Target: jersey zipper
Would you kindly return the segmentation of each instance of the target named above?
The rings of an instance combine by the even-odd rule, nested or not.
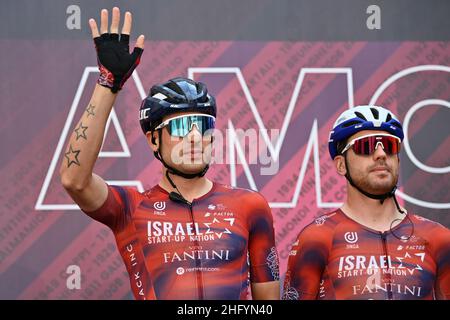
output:
[[[388,300],[392,300],[393,299],[392,286],[392,280],[391,273],[387,270],[385,271],[387,271],[383,277],[386,277],[382,280],[386,283],[387,281],[388,285],[387,292]],[[386,233],[382,231],[381,236],[383,247],[383,252],[385,257],[386,265],[387,263],[387,268],[388,270],[389,268],[389,259],[387,247]]]
[[[196,268],[196,273],[197,291],[198,297],[201,301],[202,300],[204,299],[203,286],[203,282],[201,268],[201,263],[200,259],[199,259],[196,254],[195,262]],[[192,204],[191,202],[187,202],[189,207],[191,221],[195,231],[195,237],[194,244],[196,248],[197,251],[199,247],[197,228],[195,228],[195,223]]]

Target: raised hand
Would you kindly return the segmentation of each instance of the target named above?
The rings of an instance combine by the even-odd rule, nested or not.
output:
[[[125,82],[130,76],[139,63],[143,50],[145,37],[141,34],[136,41],[135,47],[131,55],[129,52],[129,41],[132,22],[132,14],[126,11],[121,34],[118,33],[120,18],[120,8],[114,7],[112,11],[112,21],[109,33],[108,30],[108,12],[105,8],[101,10],[100,34],[98,30],[97,24],[94,19],[90,19],[89,23],[97,52],[97,59],[100,72],[100,76],[97,82],[101,85],[110,88],[113,93],[118,92],[123,86]]]

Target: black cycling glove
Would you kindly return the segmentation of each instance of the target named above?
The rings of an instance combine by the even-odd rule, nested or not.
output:
[[[121,35],[119,41],[119,34],[114,34],[105,33],[100,36],[93,39],[94,41],[97,52],[97,59],[100,72],[100,76],[97,82],[101,85],[110,88],[113,93],[118,92],[123,86],[125,82],[131,75],[133,71],[137,66],[139,64],[143,49],[135,47],[132,53],[129,53],[129,35],[125,34]]]

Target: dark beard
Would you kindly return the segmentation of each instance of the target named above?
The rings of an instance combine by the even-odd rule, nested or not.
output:
[[[391,191],[397,184],[398,180],[398,175],[397,177],[392,178],[391,183],[387,182],[383,183],[372,183],[367,177],[363,178],[353,177],[352,178],[354,182],[358,187],[367,192],[375,195],[379,195],[387,193]],[[392,173],[390,176],[392,177]]]
[[[393,178],[389,184],[389,182],[377,183],[373,183],[369,180],[367,175],[365,176],[352,176],[350,172],[348,163],[346,158],[345,158],[347,173],[351,178],[353,182],[357,187],[366,192],[375,195],[380,195],[388,193],[392,191],[397,184],[398,180],[398,173],[394,174],[391,169],[387,167],[386,163],[377,163],[376,166],[383,166],[388,168],[388,175]]]

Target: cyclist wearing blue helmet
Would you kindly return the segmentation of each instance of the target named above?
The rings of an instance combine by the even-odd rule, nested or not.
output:
[[[344,175],[350,185],[365,196],[373,199],[380,200],[381,207],[385,200],[392,197],[397,209],[401,214],[403,210],[399,207],[395,197],[395,193],[398,177],[398,168],[400,145],[404,137],[401,123],[397,119],[392,113],[384,108],[375,106],[358,106],[342,113],[335,123],[330,133],[329,142],[329,152],[336,165],[339,174]],[[373,179],[366,179],[362,180],[364,173],[355,167],[354,175],[349,162],[353,154],[363,156],[367,156],[372,154],[376,156],[375,150],[381,145],[385,157],[374,159],[374,168],[378,168],[375,172],[381,174],[375,174]],[[365,157],[356,158],[357,163],[369,158]],[[350,149],[354,152],[346,152]]]
[[[335,123],[329,137],[329,151],[339,175],[344,176],[347,180],[347,198],[342,207],[328,214],[319,217],[301,231],[291,250],[284,285],[284,299],[450,299],[450,231],[443,226],[415,214],[408,213],[398,205],[395,195],[398,180],[400,147],[403,137],[402,125],[390,111],[378,106],[358,106],[342,113]]]
[[[165,167],[165,179],[161,182],[177,188],[171,176],[178,176],[191,182],[203,177],[209,168],[210,155],[203,152],[213,140],[212,131],[215,127],[216,105],[214,97],[209,94],[205,84],[188,79],[179,77],[170,80],[160,85],[153,86],[148,97],[142,101],[140,112],[140,125],[152,148],[155,156]],[[181,142],[183,137],[188,136],[194,126],[200,135],[189,135],[190,139],[184,141],[192,145],[194,150],[191,157],[179,158],[177,152],[168,152],[173,150],[173,146]],[[207,189],[211,187],[211,182],[205,179]],[[167,135],[164,149],[162,141],[164,135]],[[190,145],[184,145],[185,149],[189,149]]]
[[[133,53],[129,53],[129,35],[131,27],[131,13],[126,12],[122,35],[118,34],[120,15],[119,8],[113,8],[110,32],[108,32],[108,10],[102,10],[100,34],[94,19],[89,21],[96,48],[100,74],[88,107],[79,122],[70,139],[60,171],[63,186],[74,200],[87,215],[109,227],[114,234],[118,249],[129,274],[130,287],[136,299],[246,299],[251,295],[255,299],[279,299],[280,292],[278,262],[271,210],[263,196],[257,192],[223,185],[209,180],[205,175],[209,167],[211,157],[212,131],[215,127],[216,103],[204,84],[185,78],[176,78],[152,87],[149,95],[135,113],[139,115],[140,125],[156,158],[162,162],[162,177],[158,184],[141,193],[129,186],[110,185],[92,171],[100,150],[108,117],[118,93],[139,63],[144,48],[144,35],[138,38]]]

